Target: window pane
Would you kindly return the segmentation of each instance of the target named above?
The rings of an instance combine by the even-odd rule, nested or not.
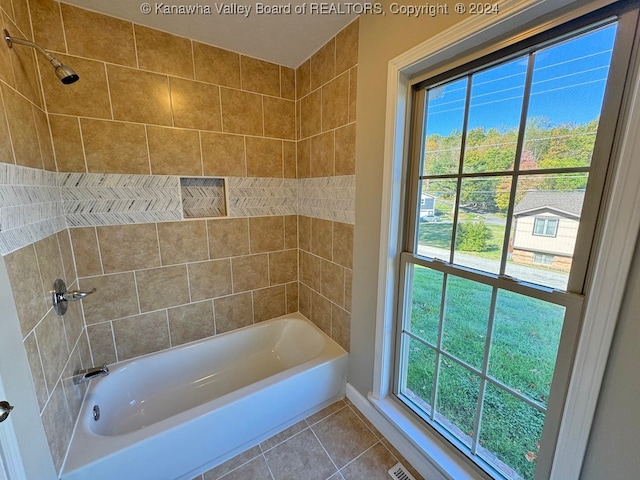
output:
[[[473,428],[479,393],[479,378],[469,370],[449,359],[441,357],[437,393],[436,421],[448,430],[466,445],[470,447],[471,439],[474,435]]]
[[[473,75],[463,169],[464,173],[493,172],[513,170],[527,68],[527,58],[523,57]]]
[[[485,391],[479,441],[478,455],[509,479],[533,479],[545,415],[517,398],[492,384],[488,383]]]
[[[404,340],[407,349],[406,374],[402,382],[401,393],[405,395],[425,412],[430,416],[431,410],[435,369],[435,351],[422,343],[410,337],[405,335]]]
[[[438,345],[438,334],[440,319],[441,304],[443,281],[444,275],[437,271],[427,268],[419,266],[409,265],[413,272],[413,280],[409,294],[409,302],[411,310],[410,323],[407,329],[415,335],[434,345]]]
[[[492,288],[489,286],[458,277],[449,275],[447,279],[445,303],[442,349],[477,369],[481,369],[484,356],[485,342],[490,309]]]
[[[467,77],[429,90],[427,94],[426,127],[424,149],[424,158],[423,171],[429,175],[438,175],[458,173],[462,139],[463,124],[468,82]]]
[[[509,261],[506,266],[505,273],[514,278],[562,290],[566,289],[577,237],[587,179],[587,173],[569,174],[523,175],[518,181],[510,241]],[[545,254],[549,259],[544,267],[535,261],[536,254]]]
[[[496,304],[488,374],[492,377],[542,405],[547,405],[565,313],[565,308],[551,303],[499,289]]]
[[[456,193],[457,181],[449,179],[437,180],[430,179],[421,181],[421,199],[425,198],[428,203],[432,202],[434,212],[432,216],[425,208],[420,210],[418,226],[417,244],[417,254],[425,256],[450,261]]]
[[[575,167],[590,165],[613,47],[616,25],[611,25],[564,42],[536,53],[524,145],[520,169]]]
[[[493,273],[499,273],[504,242],[506,223],[506,217],[511,187],[511,177],[500,177],[464,178],[461,185],[454,263],[465,266]]]

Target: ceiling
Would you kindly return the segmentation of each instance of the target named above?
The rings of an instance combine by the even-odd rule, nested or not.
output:
[[[252,2],[245,0],[223,2],[183,0],[164,3],[144,0],[64,0],[64,2],[202,42],[289,67],[297,67],[355,18],[356,14],[340,13],[309,13],[309,6],[313,3],[300,0],[291,0]],[[261,14],[255,10],[260,5],[284,5],[290,5],[291,13]],[[191,7],[196,14],[163,13],[163,9],[171,10],[179,5]],[[305,5],[307,13],[295,13]],[[147,15],[142,12],[146,6],[151,11]],[[244,11],[247,6],[252,7],[248,15]],[[226,13],[218,10],[223,8],[227,8]],[[347,7],[342,7],[343,12],[347,12]],[[340,5],[334,2],[326,5]]]

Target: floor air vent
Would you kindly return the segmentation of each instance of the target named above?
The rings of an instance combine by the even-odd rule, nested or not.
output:
[[[396,480],[416,480],[406,469],[401,463],[398,463],[392,467],[388,472],[390,477]]]

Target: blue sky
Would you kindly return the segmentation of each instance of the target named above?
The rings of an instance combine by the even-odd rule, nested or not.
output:
[[[536,52],[528,117],[544,117],[554,125],[569,123],[585,123],[596,118],[600,111],[616,28],[613,24]],[[505,129],[517,128],[519,122],[527,67],[527,57],[522,57],[472,75],[471,81],[471,99],[469,115],[469,128],[479,127]],[[431,90],[427,110],[427,135],[437,133],[445,136],[455,129],[461,130],[468,79],[464,78]]]

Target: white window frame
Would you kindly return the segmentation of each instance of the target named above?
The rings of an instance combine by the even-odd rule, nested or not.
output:
[[[560,218],[544,217],[536,217],[534,220],[533,233],[531,233],[535,236],[556,237],[558,231]],[[537,228],[540,222],[543,222],[543,233],[536,233]],[[553,233],[548,233],[550,222],[555,222],[555,226],[553,229]]]
[[[373,390],[368,397],[375,411],[395,430],[388,435],[406,443],[407,448],[424,452],[425,470],[439,473],[442,478],[484,478],[484,474],[476,469],[430,432],[411,421],[391,395],[392,387],[398,257],[401,251],[401,207],[403,196],[403,170],[406,145],[405,129],[409,120],[409,83],[412,75],[454,59],[463,63],[466,52],[477,46],[492,41],[497,48],[513,43],[516,39],[503,40],[506,34],[536,19],[562,9],[565,13],[533,30],[545,30],[610,4],[613,0],[598,0],[585,4],[577,0],[565,0],[550,2],[543,0],[504,0],[500,5],[500,17],[484,16],[470,17],[390,61],[388,65],[383,186],[376,328],[376,347]],[[633,254],[640,230],[640,162],[634,161],[634,152],[640,151],[640,75],[636,69],[628,88],[628,100],[624,106],[625,120],[615,147],[617,165],[611,186],[599,249],[595,259],[595,267],[587,281],[590,294],[585,304],[582,328],[562,416],[556,420],[561,424],[551,472],[551,479],[566,480],[579,479],[593,419]]]

